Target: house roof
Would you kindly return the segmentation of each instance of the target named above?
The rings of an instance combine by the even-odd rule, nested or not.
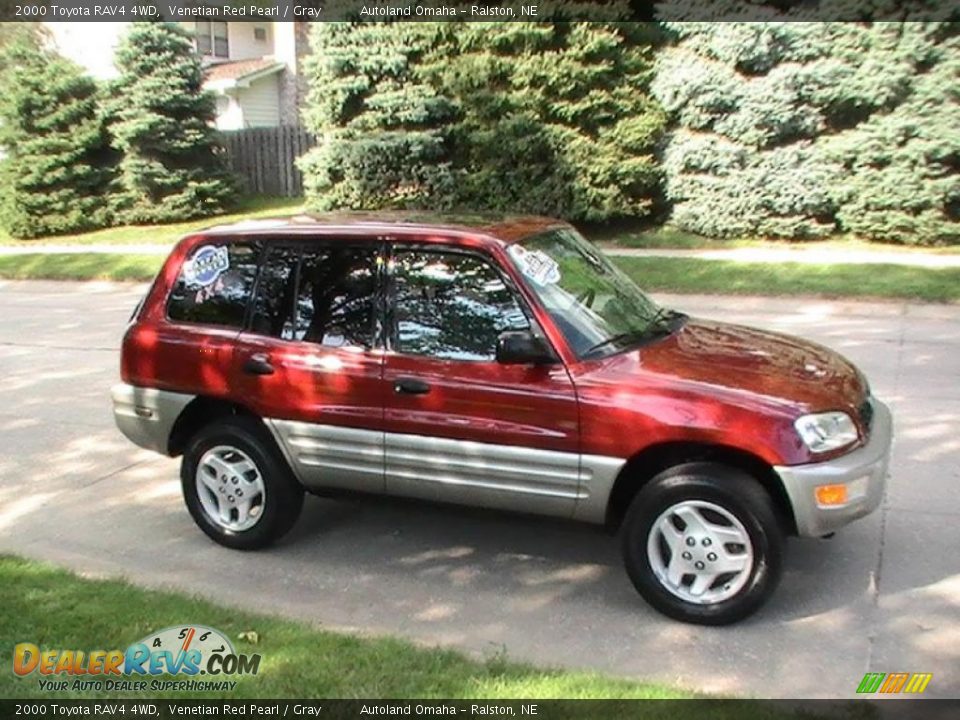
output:
[[[225,89],[231,87],[242,87],[247,85],[252,81],[260,77],[280,71],[284,68],[284,64],[268,57],[264,57],[218,63],[205,68],[204,79],[204,84],[209,87]]]

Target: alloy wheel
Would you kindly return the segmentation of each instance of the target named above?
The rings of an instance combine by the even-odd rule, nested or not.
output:
[[[220,445],[205,452],[198,463],[196,471],[196,484],[197,494],[204,512],[213,523],[222,528],[234,532],[242,532],[254,527],[262,517],[266,499],[266,492],[261,471],[248,455],[235,447]]]
[[[687,500],[673,505],[661,514],[652,525],[647,539],[647,555],[652,570],[663,587],[678,598],[693,604],[704,605],[719,603],[736,596],[747,583],[754,566],[754,548],[744,524],[728,510],[716,504],[699,500]]]

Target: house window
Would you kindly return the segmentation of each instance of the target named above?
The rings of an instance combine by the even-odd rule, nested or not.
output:
[[[197,52],[201,55],[222,58],[229,57],[227,22],[195,21],[195,40]]]
[[[262,27],[254,27],[254,36],[255,40],[260,41],[266,41],[267,37],[267,33],[266,28]]]

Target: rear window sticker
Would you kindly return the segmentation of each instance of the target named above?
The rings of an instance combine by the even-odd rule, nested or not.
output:
[[[208,245],[200,247],[192,258],[185,263],[184,270],[184,280],[189,285],[203,287],[211,285],[220,277],[222,273],[229,269],[229,256],[227,248]]]

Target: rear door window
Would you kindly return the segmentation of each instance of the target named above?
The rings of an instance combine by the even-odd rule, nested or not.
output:
[[[269,247],[259,281],[251,326],[252,332],[282,339],[306,342],[331,347],[372,347],[375,340],[375,308],[377,285],[377,247],[353,246],[334,242],[327,245],[305,244],[299,247]]]
[[[183,265],[179,277],[174,286],[167,305],[167,313],[170,320],[183,322],[242,328],[252,293],[257,271],[260,247],[255,243],[213,243],[203,245],[193,251]]]
[[[295,314],[294,339],[332,347],[373,347],[375,336],[374,313],[377,278],[377,249],[368,247],[331,246],[326,248],[305,248],[301,261]]]
[[[258,334],[289,340],[293,340],[293,300],[296,290],[297,275],[300,253],[297,248],[276,246],[268,248],[258,284],[257,295],[251,326],[251,331]]]

